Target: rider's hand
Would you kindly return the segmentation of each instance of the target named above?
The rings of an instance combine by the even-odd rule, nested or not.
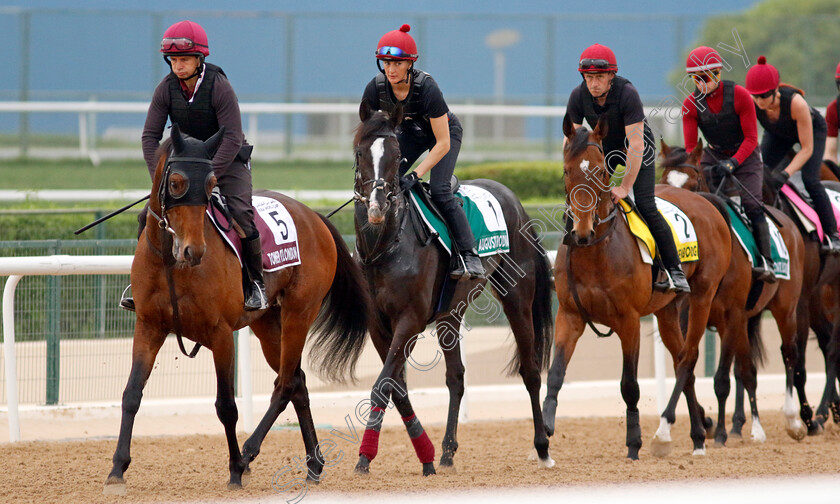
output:
[[[619,185],[619,186],[611,188],[611,195],[613,202],[617,204],[620,201],[628,196],[629,190],[625,189],[624,187]]]
[[[773,190],[774,194],[779,192],[784,185],[786,183],[790,176],[787,171],[783,170],[775,170],[767,174],[767,182],[770,188]]]
[[[413,171],[401,177],[400,178],[399,183],[401,191],[407,191],[414,187],[414,185],[420,182],[420,179],[414,171]]]

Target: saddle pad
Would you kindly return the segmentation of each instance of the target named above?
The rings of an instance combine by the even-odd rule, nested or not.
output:
[[[771,253],[774,264],[774,271],[776,278],[790,280],[790,274],[789,265],[790,259],[788,250],[776,225],[772,220],[765,216],[768,226],[769,232],[771,239]],[[758,259],[759,252],[753,235],[746,223],[746,215],[735,211],[730,205],[726,205],[728,211],[730,215],[732,229],[740,244],[747,254],[751,264],[755,265]]]
[[[790,203],[803,226],[808,233],[815,231],[821,243],[824,238],[824,232],[817,213],[803,198],[797,190],[789,184],[785,184],[782,188],[780,192]],[[840,229],[840,193],[827,188],[825,189],[833,208],[835,219],[838,223],[838,229]]]
[[[461,184],[458,190],[455,194],[463,200],[463,208],[477,244],[476,248],[479,256],[488,256],[496,254],[509,252],[509,235],[500,203],[495,196],[485,189],[473,185]],[[444,222],[434,214],[412,190],[410,194],[410,200],[419,210],[425,224],[431,232],[436,234],[439,242],[451,256],[452,240]]]
[[[272,198],[260,196],[252,196],[252,205],[254,209],[255,223],[260,235],[263,256],[262,261],[264,271],[276,271],[284,268],[301,264],[296,228],[292,218],[287,209],[278,201]],[[206,211],[217,230],[232,249],[242,265],[242,249],[241,240],[237,233],[230,226],[226,218],[215,211],[209,203]]]
[[[655,197],[655,203],[659,212],[665,219],[671,229],[678,255],[682,263],[699,261],[699,253],[696,232],[693,225],[687,215],[675,205],[661,198]],[[646,224],[638,213],[626,202],[622,200],[620,203],[623,209],[623,213],[631,231],[637,238],[640,252],[645,263],[651,264],[656,253],[655,242]]]

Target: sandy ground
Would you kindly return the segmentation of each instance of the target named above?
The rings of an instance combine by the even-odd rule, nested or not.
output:
[[[241,491],[227,491],[227,453],[222,435],[140,437],[134,440],[132,451],[133,462],[127,473],[128,494],[124,497],[104,496],[102,490],[115,444],[114,440],[15,443],[0,445],[0,502],[124,502],[293,501],[306,494],[323,497],[398,491],[421,497],[424,492],[454,490],[486,490],[498,487],[525,487],[532,489],[586,485],[606,486],[631,482],[658,482],[759,477],[784,477],[825,474],[840,477],[840,429],[831,425],[825,435],[794,442],[784,432],[780,414],[763,419],[768,438],[764,444],[731,438],[726,448],[708,448],[706,456],[692,456],[686,417],[679,417],[674,432],[674,453],[663,459],[654,458],[647,449],[659,420],[653,416],[642,417],[644,443],[638,462],[625,460],[623,417],[563,418],[558,421],[558,432],[552,439],[551,453],[557,464],[553,469],[537,469],[537,463],[525,460],[533,437],[532,423],[526,420],[503,422],[470,422],[459,429],[460,448],[456,456],[456,471],[425,478],[402,427],[383,428],[378,457],[372,463],[370,476],[361,477],[353,473],[358,447],[354,441],[337,438],[329,431],[319,431],[320,440],[335,438],[334,466],[326,470],[322,484],[305,486],[297,479],[303,473],[291,468],[295,458],[305,455],[297,429],[271,431],[257,460],[253,461],[251,483]],[[444,427],[434,424],[427,430],[438,450]],[[291,491],[280,494],[276,489],[285,486]]]

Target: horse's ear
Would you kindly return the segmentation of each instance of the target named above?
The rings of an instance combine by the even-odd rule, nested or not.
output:
[[[596,126],[593,131],[593,135],[597,136],[600,140],[607,136],[609,131],[608,124],[608,118],[606,113],[600,115]]]
[[[364,98],[360,104],[359,115],[361,121],[364,122],[368,120],[372,116],[374,111],[368,102],[366,98]]]
[[[392,129],[396,129],[402,122],[404,117],[404,109],[402,103],[397,103],[389,117],[389,123]]]
[[[704,146],[702,139],[698,138],[697,144],[693,150],[690,154],[689,159],[692,159],[695,163],[701,158]]]
[[[174,148],[175,152],[182,152],[185,148],[185,143],[179,127],[177,123],[173,122],[172,125],[170,135]]]
[[[575,133],[575,129],[572,120],[568,114],[565,114],[563,122],[563,130],[564,136],[568,139],[574,138]]]
[[[663,138],[660,138],[660,147],[661,147],[660,151],[663,157],[667,157],[670,153],[671,151],[671,147],[665,142]]]
[[[205,146],[209,153],[211,158],[214,156],[220,146],[224,136],[226,128],[225,126],[221,126],[219,130],[204,142]]]

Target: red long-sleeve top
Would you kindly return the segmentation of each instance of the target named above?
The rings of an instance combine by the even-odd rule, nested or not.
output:
[[[745,88],[739,85],[734,86],[734,108],[740,119],[740,123],[744,138],[734,157],[739,163],[743,163],[746,159],[758,146],[757,129],[757,121],[754,102]],[[683,129],[685,149],[689,152],[696,146],[698,137],[697,107],[692,94],[683,101]],[[711,94],[706,96],[706,103],[712,113],[719,113],[723,105],[723,86],[719,85]]]

